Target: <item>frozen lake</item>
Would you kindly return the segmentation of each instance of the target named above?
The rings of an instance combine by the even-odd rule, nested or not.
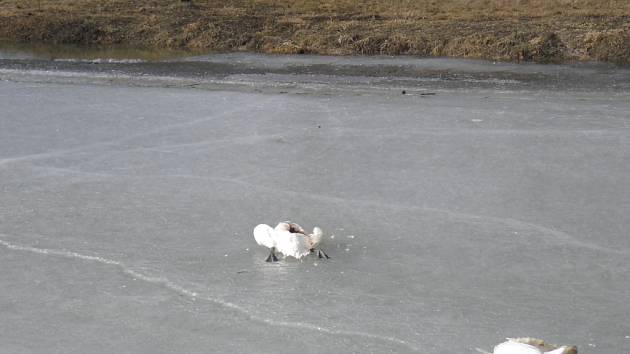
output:
[[[56,60],[0,52],[0,344],[6,353],[165,352],[304,353],[476,353],[476,348],[490,350],[505,337],[534,336],[559,344],[576,344],[581,353],[612,354],[630,351],[630,68],[590,64],[567,66],[514,65],[465,60],[264,56],[247,54],[217,55],[156,62],[137,60]],[[328,260],[308,259],[265,263],[267,251],[256,245],[250,232],[259,223],[273,224],[285,219],[325,229]]]

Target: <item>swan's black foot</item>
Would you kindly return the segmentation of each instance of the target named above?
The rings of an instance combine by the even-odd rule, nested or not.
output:
[[[330,258],[323,250],[319,249],[318,248],[317,253],[318,258],[322,259],[323,258],[328,259]]]
[[[274,253],[274,248],[272,248],[269,255],[265,261],[268,262],[277,262],[278,260]]]

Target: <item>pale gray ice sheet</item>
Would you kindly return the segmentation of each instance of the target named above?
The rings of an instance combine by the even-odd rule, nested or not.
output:
[[[553,342],[577,344],[583,353],[622,353],[630,351],[630,248],[629,93],[622,91],[584,91],[443,89],[434,96],[401,95],[396,91],[357,93],[348,88],[332,96],[185,89],[0,81],[0,266],[0,339],[13,352],[322,352],[373,352],[472,353],[478,347],[488,349],[507,336],[537,336]],[[289,218],[310,228],[316,224],[332,235],[324,248],[333,259],[265,263],[266,251],[256,246],[250,232],[257,223],[272,223]]]

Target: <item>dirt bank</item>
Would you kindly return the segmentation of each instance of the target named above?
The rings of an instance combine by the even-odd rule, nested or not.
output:
[[[87,0],[78,2],[66,0],[0,0],[0,39],[17,43],[42,42],[65,44],[108,45],[119,44],[142,48],[162,48],[216,51],[254,51],[270,53],[305,53],[338,55],[361,54],[444,56],[520,61],[555,62],[578,60],[597,60],[630,64],[630,5],[627,1],[565,0],[463,0],[423,1],[392,0],[388,1],[364,0],[312,1],[308,0],[176,1]]]

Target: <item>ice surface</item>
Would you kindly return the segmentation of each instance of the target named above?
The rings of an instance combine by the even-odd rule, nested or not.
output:
[[[630,353],[630,98],[628,69],[593,65],[565,67],[495,65],[491,63],[441,60],[397,62],[393,59],[344,59],[267,57],[240,54],[166,63],[104,62],[54,62],[12,58],[0,60],[0,343],[7,352],[253,352],[270,353],[365,352],[476,353],[475,347],[489,350],[506,337],[529,336],[543,338],[552,343],[578,345],[581,353]],[[332,258],[266,264],[267,249],[257,246],[250,232],[259,223],[273,224],[288,218],[306,227],[321,226],[328,235],[324,249]],[[246,61],[246,69],[228,58]]]

